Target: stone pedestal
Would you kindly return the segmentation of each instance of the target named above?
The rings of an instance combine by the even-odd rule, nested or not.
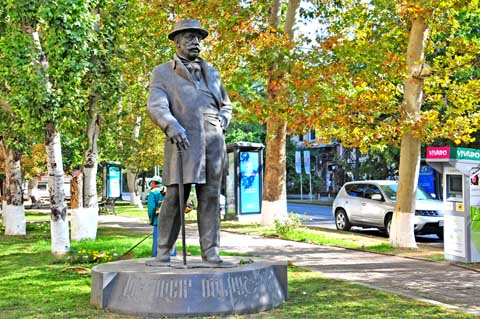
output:
[[[92,285],[91,304],[114,312],[132,315],[151,317],[170,316],[205,316],[223,314],[232,314],[253,313],[267,310],[280,305],[287,299],[287,262],[272,262],[257,258],[239,257],[221,257],[227,261],[238,264],[236,268],[191,268],[155,267],[147,266],[146,262],[154,258],[136,259],[107,263],[92,267]],[[188,263],[201,263],[200,259],[196,257],[188,257]],[[251,263],[240,264],[242,259]],[[174,264],[181,264],[181,260],[175,260]]]

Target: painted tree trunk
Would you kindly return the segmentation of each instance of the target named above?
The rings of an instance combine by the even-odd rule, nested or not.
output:
[[[137,187],[136,178],[137,180],[137,174],[129,169],[127,171],[127,182],[128,188],[130,195],[130,202],[132,205],[136,205],[141,209],[143,209],[143,206],[141,200]]]
[[[84,156],[83,169],[83,205],[72,211],[72,240],[94,239],[96,238],[98,219],[98,211],[99,213],[96,179],[98,167],[98,147],[97,143],[100,131],[100,119],[96,107],[97,99],[93,96],[90,103],[89,122],[87,133],[89,144]]]
[[[402,137],[401,146],[399,174],[399,184],[396,204],[390,231],[390,241],[393,247],[413,248],[417,248],[414,233],[415,196],[417,188],[420,161],[421,141],[410,132],[405,132]],[[405,82],[404,102],[402,104],[402,113],[413,121],[418,121],[421,106],[423,98],[422,94],[424,79],[428,74],[424,61],[425,42],[428,35],[428,27],[423,17],[419,16],[412,20],[412,24],[409,36],[407,55],[408,77]]]
[[[266,167],[264,183],[264,190],[262,202],[262,208],[261,225],[273,225],[276,219],[285,220],[288,215],[287,211],[286,192],[286,144],[287,124],[286,120],[278,117],[273,116],[267,120],[266,136]],[[300,0],[289,0],[286,14],[285,25],[285,32],[293,41],[294,33],[294,29],[296,18],[296,14],[300,4]],[[269,22],[272,27],[277,30],[279,27],[281,8],[281,0],[273,1]],[[268,99],[274,104],[278,94],[279,85],[282,74],[270,78],[268,86]],[[277,66],[275,63],[272,67],[271,75],[276,73]]]
[[[72,178],[70,184],[70,197],[71,211],[70,209],[71,217],[71,239],[76,241],[89,238],[86,233],[83,220],[85,220],[85,214],[83,206],[83,175],[79,173]]]
[[[26,226],[25,211],[23,203],[23,194],[21,174],[21,154],[4,146],[3,149],[5,157],[5,173],[6,177],[5,198],[3,209],[3,224],[5,227],[5,235],[26,235]]]
[[[47,159],[47,166],[49,178],[49,188],[51,216],[51,245],[52,253],[58,255],[63,255],[68,251],[70,247],[69,230],[67,218],[67,208],[65,200],[64,185],[64,174],[61,149],[60,134],[56,129],[54,123],[46,123],[46,129],[45,140]]]

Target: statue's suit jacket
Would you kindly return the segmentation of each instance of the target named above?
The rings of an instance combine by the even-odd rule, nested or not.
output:
[[[153,72],[147,104],[147,110],[152,120],[166,133],[171,125],[178,131],[184,130],[190,143],[190,147],[183,153],[184,183],[197,183],[202,184],[206,183],[205,161],[206,157],[205,142],[205,133],[204,129],[205,121],[209,121],[210,125],[216,125],[222,134],[231,119],[232,105],[221,82],[218,72],[204,60],[200,59],[201,68],[208,88],[214,97],[218,110],[218,116],[223,118],[223,127],[221,127],[221,121],[210,118],[205,118],[197,102],[201,94],[190,73],[175,54],[174,60],[157,66]],[[165,144],[165,155],[163,175],[163,185],[179,184],[177,171],[178,155],[176,145],[171,143],[167,136]],[[225,156],[218,159],[218,165],[224,165]],[[221,147],[225,148],[224,142]]]

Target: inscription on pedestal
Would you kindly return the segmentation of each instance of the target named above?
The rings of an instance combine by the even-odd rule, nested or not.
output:
[[[128,277],[123,291],[122,296],[133,301],[138,302],[145,301],[138,299],[140,295],[146,297],[150,300],[157,300],[160,298],[165,302],[180,299],[187,299],[189,295],[189,290],[192,286],[192,280],[180,279],[168,279],[151,282],[146,282],[142,280],[139,280],[133,277]]]
[[[255,294],[259,292],[259,287],[267,287],[267,289],[273,289],[276,281],[271,271],[261,271],[258,276],[248,275],[227,275],[222,278],[205,278],[201,280],[202,298],[210,298],[223,299],[232,296],[246,296]]]
[[[189,290],[192,286],[192,280],[177,280],[171,279],[173,280],[160,280],[156,282],[155,286],[155,291],[154,298],[164,298],[168,300],[179,299],[187,299],[189,295]]]
[[[135,277],[131,276],[129,276],[126,281],[125,286],[123,290],[122,296],[136,302],[140,302],[141,301],[139,297],[143,295],[143,291],[148,291],[148,285],[141,281],[138,281]]]

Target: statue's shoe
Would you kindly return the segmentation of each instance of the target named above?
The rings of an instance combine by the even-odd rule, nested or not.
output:
[[[219,255],[213,255],[215,256],[206,257],[202,257],[202,260],[204,264],[210,265],[214,268],[230,268],[237,267],[237,265],[231,262],[225,261],[218,256]]]

